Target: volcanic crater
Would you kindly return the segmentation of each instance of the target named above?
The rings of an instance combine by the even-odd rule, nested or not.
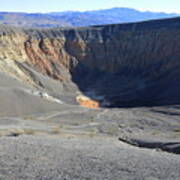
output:
[[[120,24],[74,28],[34,29],[12,27],[4,25],[0,25],[0,157],[0,177],[4,179],[107,179],[158,179],[179,180],[180,174],[180,62],[180,18],[168,19],[126,24]]]
[[[45,30],[25,29],[17,30],[11,29],[7,32],[2,33],[1,38],[9,37],[13,34],[17,35],[12,37],[15,47],[11,50],[13,55],[19,52],[18,57],[13,57],[18,63],[20,59],[25,61],[21,64],[26,63],[42,73],[65,84],[70,87],[70,84],[74,84],[81,93],[92,100],[90,104],[94,104],[94,106],[107,107],[127,107],[156,106],[167,105],[180,103],[180,97],[179,93],[180,87],[180,83],[179,79],[180,75],[180,52],[180,43],[179,29],[180,27],[179,18],[173,18],[175,19],[150,21],[141,23],[137,23],[117,25],[97,26],[85,28],[66,29],[55,29]],[[16,41],[16,36],[20,36],[20,40]]]

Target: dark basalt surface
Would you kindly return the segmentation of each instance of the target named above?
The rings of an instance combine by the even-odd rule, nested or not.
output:
[[[131,139],[119,138],[120,141],[127,143],[131,145],[136,146],[142,148],[155,149],[169,152],[171,153],[180,154],[180,142],[176,142],[175,140],[175,142],[171,141],[167,142],[157,141],[151,140],[147,141],[149,140],[137,139],[133,139],[133,138]]]

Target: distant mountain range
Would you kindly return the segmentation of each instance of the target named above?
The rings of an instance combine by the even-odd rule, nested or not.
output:
[[[39,13],[18,13],[4,12],[0,12],[0,24],[6,24],[16,26],[33,27],[38,28],[60,27],[73,26],[73,27],[82,26],[100,25],[107,24],[113,24],[130,22],[134,22],[147,20],[154,19],[169,18],[179,16],[179,14],[171,13],[171,14],[160,12],[148,12],[150,11],[142,12],[134,9],[128,8],[114,8],[110,9],[103,10],[89,11],[82,12],[74,11],[60,12],[46,13],[47,14]]]

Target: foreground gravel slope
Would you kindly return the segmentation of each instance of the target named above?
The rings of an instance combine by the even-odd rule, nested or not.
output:
[[[112,138],[99,137],[95,138],[79,137],[78,138],[74,137],[42,137],[23,136],[19,137],[4,137],[0,139],[0,179],[7,180],[18,180],[23,179],[30,180],[34,179],[39,180],[58,180],[63,179],[69,180],[76,179],[91,180],[97,179],[120,180],[118,179],[127,180],[162,180],[179,180],[180,174],[180,158],[179,156],[153,150],[141,149],[130,146]]]

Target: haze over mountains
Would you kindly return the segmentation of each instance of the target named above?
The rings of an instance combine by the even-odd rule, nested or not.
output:
[[[22,13],[0,12],[0,24],[5,24],[19,26],[29,27],[33,27],[38,28],[36,27],[44,28],[72,26],[89,26],[93,25],[114,24],[121,23],[134,22],[148,20],[153,19],[168,18],[178,16],[180,15],[173,13],[170,14],[161,12],[142,12],[134,9],[128,8],[113,8],[111,9],[100,10],[92,11],[78,12],[78,11],[56,12],[43,14],[41,13],[32,13],[34,14],[26,13]]]

